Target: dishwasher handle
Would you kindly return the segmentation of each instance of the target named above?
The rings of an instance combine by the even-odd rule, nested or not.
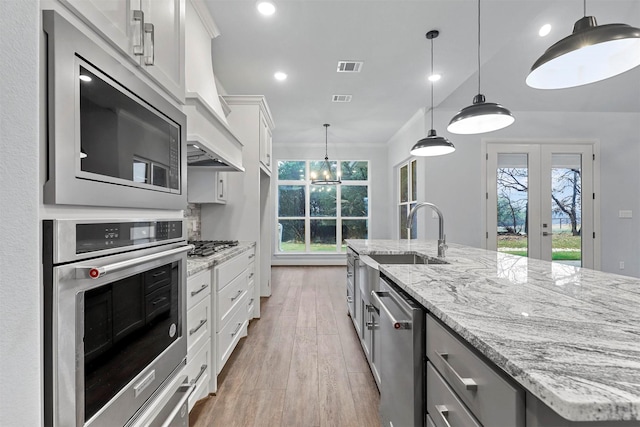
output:
[[[412,329],[412,322],[409,320],[397,320],[386,305],[383,302],[381,298],[390,297],[388,292],[375,291],[371,290],[371,295],[376,301],[384,311],[390,320],[393,325],[394,329],[398,330],[405,329]]]

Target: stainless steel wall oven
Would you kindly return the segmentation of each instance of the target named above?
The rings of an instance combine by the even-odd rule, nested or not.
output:
[[[176,209],[183,209],[186,205],[186,117],[182,112],[131,71],[56,12],[46,9],[43,13],[43,28],[46,36],[48,145],[47,175],[44,188],[44,201],[48,204]]]
[[[191,390],[182,372],[185,364],[187,347],[186,328],[186,253],[193,247],[185,243],[183,220],[140,221],[48,220],[43,222],[43,262],[45,321],[45,424],[52,426],[108,426],[149,424],[159,410],[176,409],[171,416],[181,415],[184,422],[189,421],[184,405]]]

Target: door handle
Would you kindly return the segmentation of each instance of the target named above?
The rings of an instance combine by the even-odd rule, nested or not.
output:
[[[451,427],[451,426],[448,421],[448,408],[444,405],[435,405],[436,410],[440,417],[443,421],[445,423],[446,427]]]
[[[552,236],[553,234],[552,232],[548,232],[544,231],[543,233],[542,231],[542,236]]]
[[[380,297],[385,297],[390,296],[388,292],[371,291],[371,296],[377,301],[380,306],[384,311],[390,320],[393,325],[394,329],[398,330],[403,329],[411,329],[411,321],[405,320],[397,320],[390,311],[388,307],[384,304]]]

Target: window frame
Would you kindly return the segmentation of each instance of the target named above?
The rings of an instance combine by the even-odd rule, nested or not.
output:
[[[403,231],[402,226],[403,222],[400,213],[403,206],[406,206],[407,216],[412,206],[413,206],[417,203],[418,195],[418,181],[417,177],[418,173],[418,163],[416,158],[411,158],[397,166],[397,208],[396,213],[398,221],[397,224],[398,227],[397,232],[398,239],[406,239],[406,227]],[[404,167],[407,167],[407,200],[403,202],[402,199],[402,171]],[[418,228],[416,219],[414,217],[414,223],[412,227],[412,234],[411,238],[414,239],[417,237]],[[415,186],[413,181],[412,177],[415,177]]]
[[[275,199],[275,219],[276,235],[274,253],[278,255],[333,255],[346,253],[346,246],[343,242],[342,230],[343,220],[365,220],[367,225],[367,236],[370,230],[371,212],[371,191],[370,160],[334,159],[331,162],[337,162],[337,172],[341,175],[343,162],[363,162],[367,164],[367,180],[343,180],[341,184],[333,186],[319,186],[311,184],[310,173],[310,163],[319,161],[314,159],[276,159]],[[305,232],[305,248],[303,252],[297,251],[281,251],[279,243],[279,224],[281,220],[304,220]],[[304,216],[288,217],[279,216],[280,186],[303,186],[305,190],[305,199]],[[312,251],[311,230],[311,220],[336,220],[336,251]],[[366,216],[342,216],[342,186],[365,186],[367,190],[367,207]],[[331,187],[336,193],[336,216],[311,216],[310,208],[311,194],[313,188],[322,188]],[[305,162],[305,179],[283,180],[279,178],[279,170],[280,162]]]

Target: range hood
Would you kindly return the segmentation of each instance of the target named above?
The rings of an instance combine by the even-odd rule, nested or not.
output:
[[[197,93],[187,92],[183,109],[187,117],[187,161],[188,167],[207,167],[222,171],[244,171],[242,163],[242,151],[243,145],[222,117]]]

